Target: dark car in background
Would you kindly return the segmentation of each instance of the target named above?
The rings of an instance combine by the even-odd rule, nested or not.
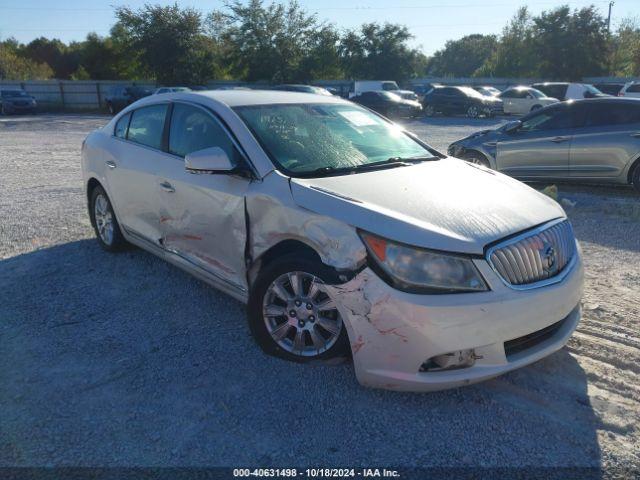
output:
[[[618,96],[625,85],[624,83],[597,83],[593,85],[593,86],[603,93],[614,96]]]
[[[110,113],[115,114],[129,105],[142,98],[150,95],[153,93],[148,89],[135,86],[114,86],[109,91],[105,98],[105,102]]]
[[[419,102],[412,100],[406,100],[395,94],[387,91],[367,91],[353,97],[350,99],[354,102],[369,108],[387,117],[418,117],[422,112],[422,107]]]
[[[497,98],[483,95],[470,87],[460,86],[438,86],[424,96],[422,104],[424,111],[427,116],[432,116],[438,113],[446,115],[453,114],[465,114],[471,118],[476,118],[482,116],[492,117],[503,113],[503,101]]]
[[[640,100],[615,97],[607,97],[558,103],[535,111],[519,120],[507,124],[497,129],[480,131],[451,144],[448,149],[449,155],[483,165],[520,179],[528,180],[545,179],[605,183],[632,184],[640,192]]]
[[[37,103],[34,97],[30,95],[25,91],[21,89],[0,89],[0,113],[4,115],[24,113],[35,113],[37,107]]]

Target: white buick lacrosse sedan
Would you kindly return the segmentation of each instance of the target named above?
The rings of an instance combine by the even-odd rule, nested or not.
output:
[[[266,91],[180,92],[145,98],[129,106],[104,127],[88,135],[82,150],[82,165],[90,217],[102,248],[116,252],[129,242],[156,254],[248,305],[248,322],[256,341],[268,353],[296,361],[325,359],[351,352],[358,380],[364,385],[399,390],[434,390],[473,383],[534,362],[563,347],[579,321],[583,278],[580,250],[564,211],[556,202],[508,176],[440,154],[412,134],[372,112],[340,98],[301,93]]]

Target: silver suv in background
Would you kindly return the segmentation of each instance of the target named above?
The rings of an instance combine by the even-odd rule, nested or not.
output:
[[[450,155],[472,161],[521,179],[529,180],[544,179],[555,179],[569,181],[589,181],[625,184],[633,184],[640,192],[640,100],[609,97],[604,98],[558,103],[531,113],[520,120],[508,123],[498,129],[480,131],[451,144],[447,150]]]

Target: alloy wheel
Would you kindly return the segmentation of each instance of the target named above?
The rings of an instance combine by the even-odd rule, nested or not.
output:
[[[467,111],[467,113],[468,117],[472,118],[476,118],[479,116],[479,112],[478,107],[474,106],[470,106]]]
[[[339,337],[343,327],[343,322],[334,302],[327,294],[324,288],[324,284],[320,278],[305,272],[295,271],[281,275],[274,280],[268,288],[263,298],[263,318],[268,332],[273,340],[284,350],[294,355],[310,357],[319,355],[331,348]]]
[[[94,216],[99,236],[102,241],[107,245],[112,245],[114,232],[113,216],[109,202],[105,196],[101,194],[98,194],[95,199],[94,204]]]

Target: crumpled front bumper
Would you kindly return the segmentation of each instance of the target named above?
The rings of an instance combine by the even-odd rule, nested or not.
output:
[[[346,284],[327,286],[330,295],[335,299],[349,334],[356,374],[360,383],[366,386],[395,390],[416,391],[431,391],[461,386],[481,381],[534,362],[561,348],[575,329],[580,319],[580,303],[583,287],[583,267],[578,249],[577,260],[560,283],[528,290],[516,290],[505,285],[485,260],[474,261],[492,290],[487,292],[462,294],[424,295],[405,293],[390,287],[367,267]],[[432,357],[466,349],[475,349],[476,360],[473,366],[453,370],[420,372],[421,365]],[[537,332],[562,320],[562,325],[550,337],[512,356],[505,353],[505,342]]]

